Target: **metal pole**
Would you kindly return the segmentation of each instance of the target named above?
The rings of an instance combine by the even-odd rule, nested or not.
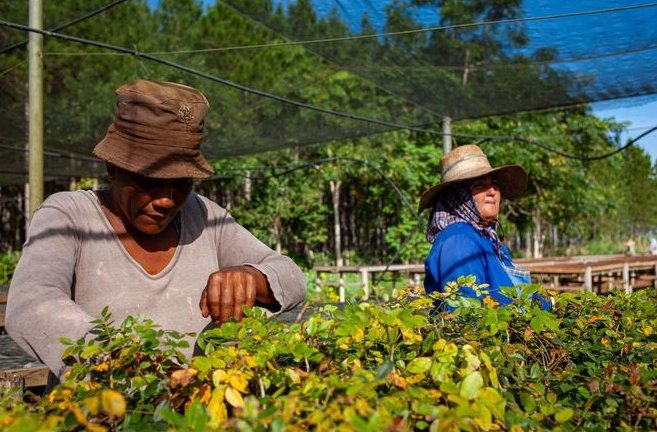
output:
[[[29,212],[28,217],[30,221],[34,212],[44,199],[44,176],[43,169],[44,165],[43,124],[43,64],[42,57],[43,37],[40,33],[30,32],[28,40],[29,64],[29,86],[28,90],[29,108],[29,161],[28,165],[29,173]],[[42,0],[29,0],[29,26],[36,29],[43,29]]]
[[[443,117],[442,126],[443,124],[443,150],[445,154],[452,150],[452,139],[451,118],[449,117]]]

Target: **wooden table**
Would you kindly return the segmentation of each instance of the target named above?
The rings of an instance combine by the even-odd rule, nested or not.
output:
[[[554,260],[546,259],[542,261],[526,261],[518,260],[517,265],[528,269],[531,273],[533,282],[544,283],[546,288],[561,291],[572,290],[572,285],[582,287],[588,291],[595,291],[599,293],[613,288],[615,283],[620,282],[620,287],[630,294],[637,287],[647,285],[657,286],[657,256],[650,255],[642,256],[621,256],[600,257],[588,260]],[[545,277],[549,282],[545,284]]]
[[[628,256],[624,255],[590,255],[588,256],[556,257],[514,260],[517,266],[530,270],[533,283],[543,283],[545,288],[557,291],[574,291],[581,290],[594,291],[600,293],[605,292],[617,285],[629,293],[636,288],[650,286],[657,287],[657,255],[647,255]],[[318,292],[324,284],[323,275],[336,273],[339,277],[337,284],[340,302],[345,302],[345,274],[359,274],[364,301],[370,297],[370,278],[374,273],[388,272],[409,274],[409,286],[420,286],[424,272],[424,264],[395,264],[393,265],[337,266],[319,266],[314,268],[316,275],[315,287]]]

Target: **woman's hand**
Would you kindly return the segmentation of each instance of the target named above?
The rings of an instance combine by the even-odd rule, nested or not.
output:
[[[203,317],[210,316],[217,325],[233,319],[240,321],[244,315],[242,309],[244,305],[251,307],[257,304],[268,305],[276,302],[268,285],[266,277],[256,268],[249,266],[238,266],[223,269],[210,274],[205,288],[202,294],[199,305]]]

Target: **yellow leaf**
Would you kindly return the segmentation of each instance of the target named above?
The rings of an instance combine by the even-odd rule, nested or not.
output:
[[[104,362],[102,363],[101,363],[92,367],[93,370],[100,372],[108,371],[109,369],[109,364],[108,362]]]
[[[172,387],[187,387],[191,383],[193,379],[199,372],[195,369],[188,368],[190,369],[181,369],[174,371],[171,375],[170,379]]]
[[[90,423],[86,425],[86,430],[89,432],[107,432],[108,429],[104,426],[98,424]]]
[[[201,403],[205,404],[206,405],[210,402],[212,394],[211,388],[208,384],[203,384],[201,387],[200,392],[200,396],[199,396]]]
[[[408,383],[406,379],[400,375],[395,371],[393,371],[388,375],[387,380],[389,381],[394,385],[399,388],[403,390],[406,390],[408,386]]]
[[[605,337],[602,337],[600,341],[601,343],[602,344],[606,346],[609,345],[609,339]]]
[[[246,365],[252,368],[255,368],[257,365],[256,359],[252,356],[245,356],[244,359]]]
[[[483,300],[483,302],[484,306],[492,308],[494,308],[498,307],[499,303],[498,301],[491,297],[485,297]]]
[[[286,369],[286,374],[294,384],[298,384],[302,381],[298,374],[297,371],[291,368]]]
[[[212,380],[215,387],[219,387],[222,384],[227,382],[227,372],[221,369],[218,369],[213,372],[212,376]]]
[[[228,381],[231,386],[240,392],[245,393],[247,389],[248,384],[248,380],[246,378],[241,372],[237,371],[231,371],[228,378]]]
[[[220,425],[227,420],[228,416],[226,407],[224,403],[224,388],[217,388],[212,392],[212,396],[208,405],[208,410],[213,420],[219,425]]]
[[[44,430],[55,430],[57,426],[59,426],[61,422],[65,421],[63,416],[51,415],[50,415],[45,419],[44,424]]]
[[[244,402],[241,394],[237,390],[232,387],[226,387],[225,397],[227,402],[234,407],[238,408],[242,408],[244,406]]]
[[[589,318],[588,322],[591,324],[604,319],[603,317],[596,315]]]
[[[123,395],[117,391],[111,390],[103,390],[101,393],[101,405],[104,412],[111,416],[115,416],[120,417],[124,416],[126,411],[126,402]]]
[[[79,424],[84,425],[88,424],[87,423],[87,419],[85,415],[82,411],[77,405],[73,404],[69,405],[69,409],[74,415]]]
[[[97,415],[100,410],[100,401],[97,395],[93,397],[90,397],[84,400],[84,405],[88,412],[92,415]]]

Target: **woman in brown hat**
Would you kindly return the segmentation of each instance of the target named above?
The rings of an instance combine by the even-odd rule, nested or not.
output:
[[[429,207],[431,211],[426,236],[432,247],[425,263],[425,292],[430,293],[435,291],[444,292],[448,283],[457,281],[460,276],[475,275],[477,285],[487,284],[488,295],[501,305],[508,305],[512,300],[500,292],[500,288],[530,283],[529,272],[515,267],[508,250],[498,235],[500,204],[501,198],[514,199],[523,193],[527,185],[527,174],[519,165],[510,165],[493,168],[482,150],[477,145],[463,145],[446,154],[441,161],[442,182],[423,192],[420,202],[420,211]],[[460,298],[483,298],[482,294],[466,286],[460,286],[457,293]],[[452,310],[458,303],[447,299],[443,305],[446,310]],[[535,299],[545,308],[549,308],[549,304],[536,294]]]
[[[209,105],[204,95],[192,88],[172,83],[138,80],[118,88],[115,117],[104,138],[94,149],[93,154],[106,162],[111,184],[108,190],[64,192],[51,195],[34,214],[20,260],[9,290],[6,323],[7,332],[23,349],[43,362],[59,377],[63,371],[61,338],[77,339],[86,336],[104,307],[108,305],[114,319],[119,323],[128,316],[145,316],[165,329],[197,334],[211,324],[242,318],[242,307],[258,305],[273,311],[291,308],[303,300],[306,290],[304,275],[290,259],[274,252],[236,222],[226,210],[208,199],[192,192],[193,179],[208,178],[213,172],[200,151],[204,121]]]

